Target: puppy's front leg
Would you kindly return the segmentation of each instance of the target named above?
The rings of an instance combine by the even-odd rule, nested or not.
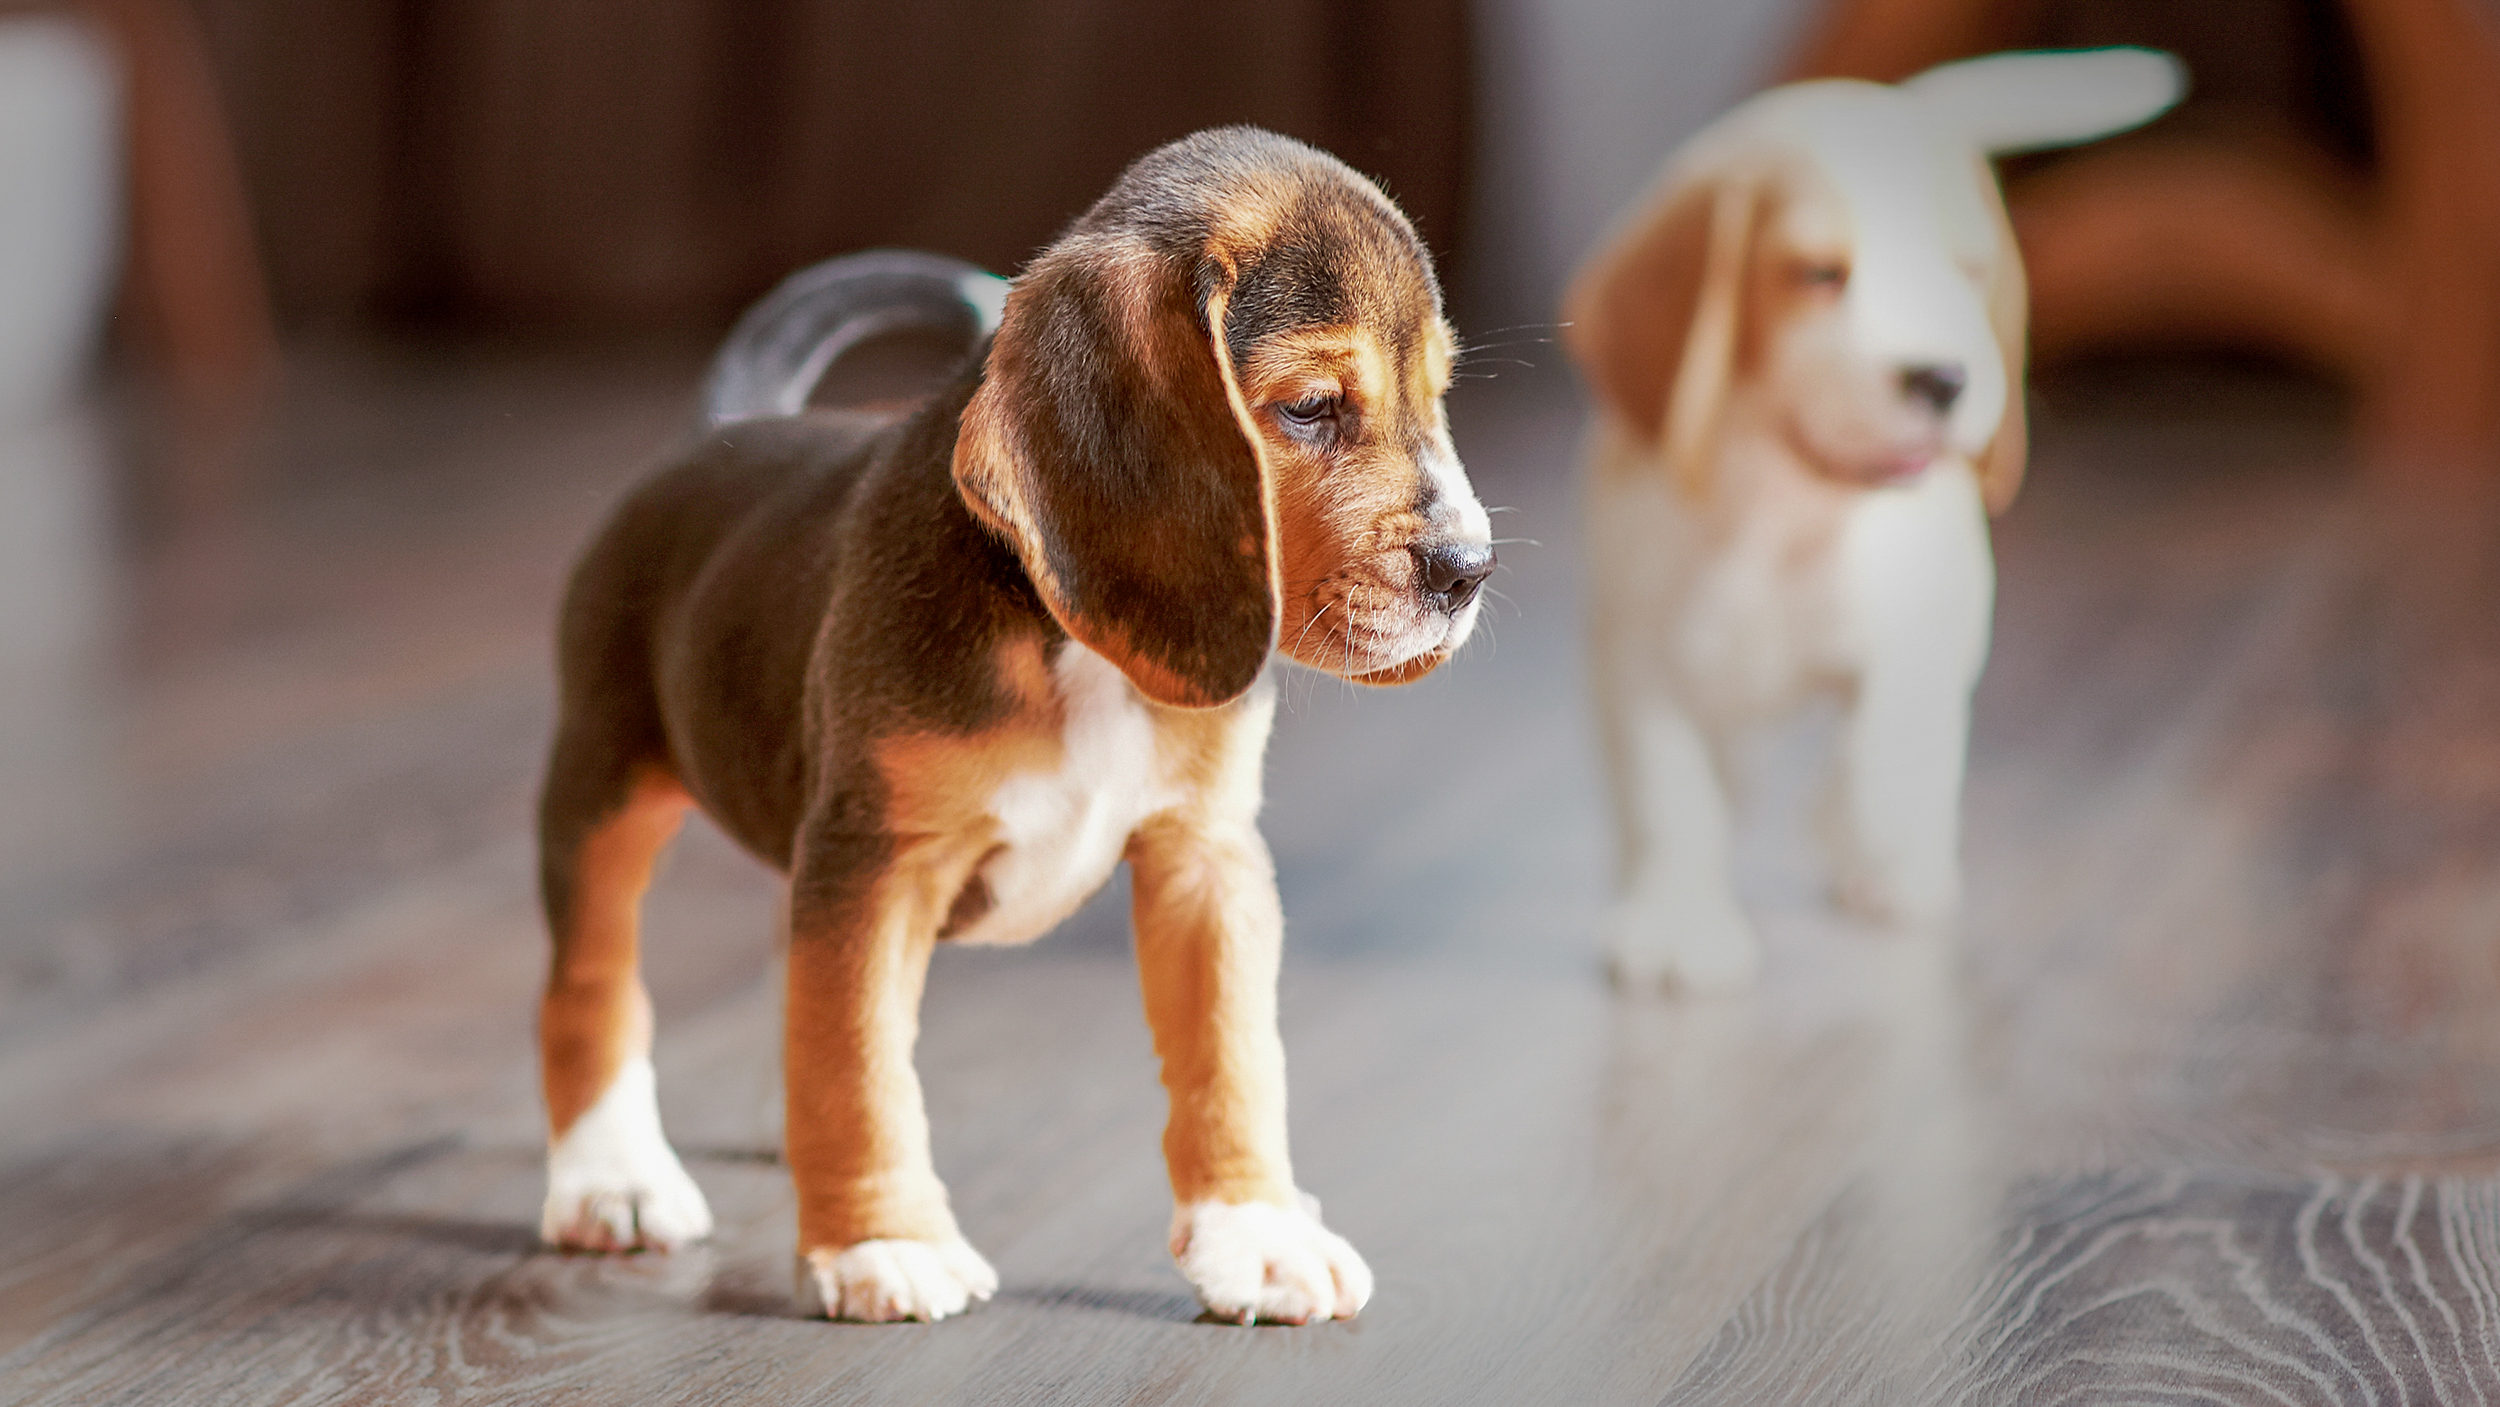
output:
[[[1761,966],[1760,946],[1734,892],[1732,826],[1723,780],[1709,741],[1693,718],[1673,701],[1654,696],[1617,701],[1607,729],[1621,819],[1626,829],[1622,893],[1607,917],[1607,959],[1614,978],[1630,987],[1661,983],[1695,994],[1744,988]]]
[[[1283,923],[1270,854],[1254,828],[1166,819],[1142,827],[1130,842],[1134,926],[1145,1005],[1171,1106],[1163,1144],[1176,1203],[1170,1247],[1179,1267],[1210,1311],[1243,1324],[1353,1317],[1371,1296],[1372,1273],[1351,1246],[1320,1223],[1317,1204],[1294,1187],[1287,1148],[1284,1055],[1277,1027],[1276,989]]]
[[[1903,671],[1869,676],[1845,719],[1825,822],[1835,870],[1837,895],[1845,906],[1877,922],[1928,930],[1948,922],[1957,906],[1960,889],[1960,801],[1965,768],[1969,714],[1968,687],[1956,673]]]
[[[931,1160],[927,1116],[912,1059],[919,1004],[939,922],[938,878],[907,858],[891,863],[881,842],[822,841],[808,846],[793,874],[785,1020],[786,1147],[798,1198],[802,1290],[827,1317],[869,1321],[940,1320],[992,1295],[996,1272],[962,1238]]]

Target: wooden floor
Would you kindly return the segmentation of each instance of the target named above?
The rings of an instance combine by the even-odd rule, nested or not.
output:
[[[105,455],[73,424],[9,442],[0,482],[0,1198],[0,1398],[15,1403],[2320,1403],[2444,1407],[2500,1398],[2500,522],[2471,506],[2386,504],[2352,488],[2332,413],[2270,381],[2153,369],[2047,386],[2032,490],[2000,527],[2002,610],[1973,745],[1969,915],[1953,944],[1884,939],[1826,916],[1800,837],[1816,722],[1765,744],[1746,870],[1775,952],[1758,994],[1704,1005],[1609,992],[1591,952],[1608,855],[1581,692],[1569,388],[1531,373],[1465,387],[1459,444],[1508,537],[1489,637],[1436,679],[1396,694],[1290,677],[1267,810],[1291,931],[1284,997],[1298,1172],[1380,1275],[1358,1322],[1248,1331],[1204,1323],[1165,1254],[1158,1095],[1115,894],[1030,951],[941,953],[919,1058],[957,1211],[1005,1281],[994,1304],[940,1326],[842,1327],[793,1316],[790,1195],[773,1149],[772,881],[710,832],[689,836],[653,900],[663,1108],[722,1229],[690,1254],[601,1260],[535,1249],[540,1146],[528,1029],[541,956],[524,825],[549,698],[545,622],[569,552],[688,401],[686,356],[433,358],[331,354],[299,366],[265,505],[139,551],[112,547]]]

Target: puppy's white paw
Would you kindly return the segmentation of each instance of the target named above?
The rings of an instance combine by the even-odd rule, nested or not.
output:
[[[569,1249],[604,1252],[672,1249],[709,1236],[714,1222],[703,1195],[661,1133],[652,1070],[647,1058],[628,1061],[606,1092],[551,1146],[548,1161],[548,1191],[542,1213],[541,1235],[548,1243]]]
[[[1171,1236],[1172,1256],[1206,1308],[1220,1317],[1245,1325],[1257,1322],[1303,1324],[1315,1319],[1352,1318],[1373,1293],[1373,1275],[1352,1245],[1320,1223],[1317,1201],[1302,1193],[1302,1206],[1290,1209],[1263,1202],[1236,1204],[1207,1201],[1182,1205],[1175,1210]]]
[[[1836,865],[1834,899],[1841,908],[1869,922],[1898,930],[1932,931],[1949,925],[1958,907],[1959,879],[1952,865],[1883,865],[1861,861]]]
[[[822,1248],[807,1252],[800,1271],[801,1293],[810,1313],[858,1322],[934,1321],[964,1312],[972,1303],[989,1300],[999,1286],[995,1271],[966,1241],[956,1238],[941,1242],[900,1239],[871,1239],[838,1249]]]
[[[1665,985],[1685,994],[1702,995],[1739,991],[1752,986],[1763,962],[1760,946],[1749,921],[1730,894],[1707,897],[1689,897],[1670,903],[1643,904],[1628,900],[1616,906],[1606,918],[1606,957],[1610,976],[1620,986],[1638,991]]]

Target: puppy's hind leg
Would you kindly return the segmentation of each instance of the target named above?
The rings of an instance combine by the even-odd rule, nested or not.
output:
[[[651,1059],[652,1008],[639,974],[639,910],[654,864],[681,822],[689,800],[672,775],[657,765],[630,766],[613,750],[591,745],[569,728],[554,748],[541,810],[541,880],[554,957],[540,1015],[542,1074],[550,1127],[549,1180],[540,1233],[552,1245],[592,1251],[666,1250],[709,1235],[713,1222],[705,1199],[662,1135]]]

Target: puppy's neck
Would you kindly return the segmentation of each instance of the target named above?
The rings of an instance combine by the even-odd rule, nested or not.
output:
[[[1824,474],[1799,447],[1774,400],[1749,384],[1733,390],[1724,406],[1717,448],[1695,506],[1707,516],[1725,523],[1783,521],[1803,526],[1833,522],[1858,502],[1865,491]]]

